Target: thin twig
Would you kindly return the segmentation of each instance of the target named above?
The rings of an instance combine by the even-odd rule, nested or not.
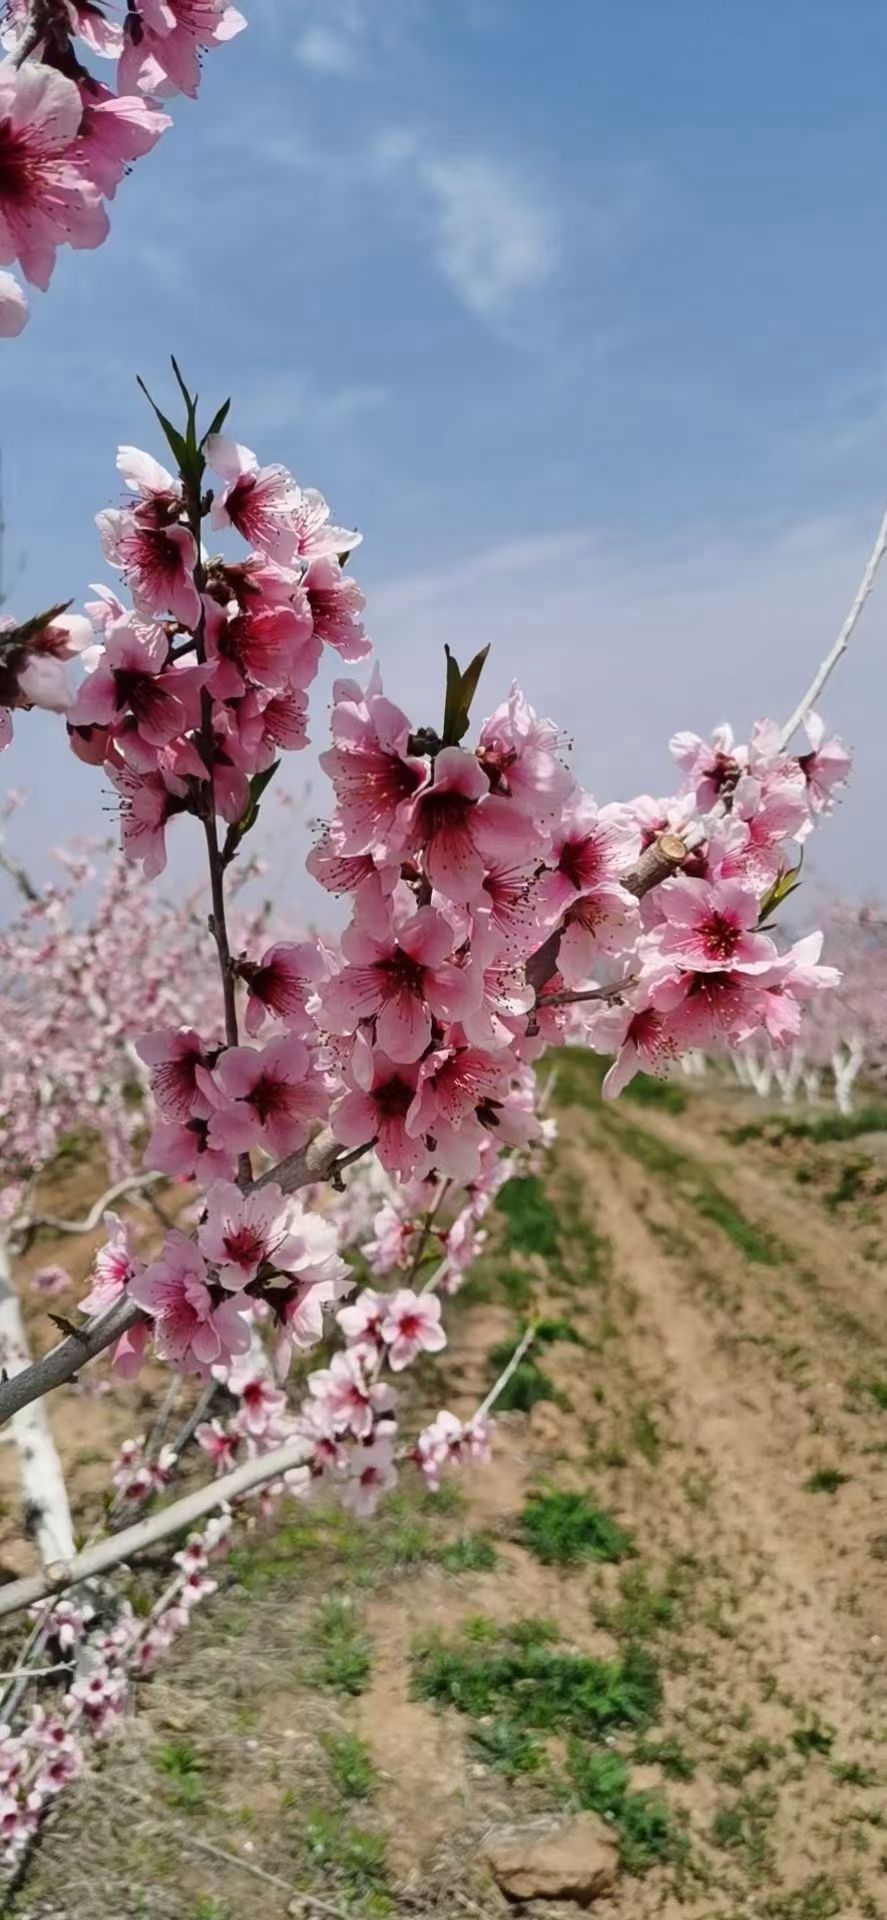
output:
[[[313,1895],[293,1891],[292,1883],[260,1867],[246,1858],[217,1846],[178,1823],[173,1823],[176,1836],[185,1848],[192,1848],[227,1866],[235,1866],[264,1883],[281,1890],[290,1897],[290,1913],[299,1904],[306,1912],[326,1916],[331,1920],[347,1920],[342,1908]],[[155,1804],[135,1789],[124,1784],[121,1788],[124,1796],[156,1812]],[[170,1823],[164,1818],[164,1831],[169,1832]]]
[[[516,1348],[506,1366],[473,1416],[471,1424],[486,1417],[498,1399],[520,1364],[529,1347],[536,1336],[537,1328],[532,1324],[527,1330]],[[0,1590],[0,1600],[2,1600],[2,1590]]]
[[[31,1215],[20,1224],[15,1222],[15,1229],[21,1231],[42,1227],[61,1233],[83,1235],[93,1232],[101,1221],[105,1212],[114,1201],[147,1188],[165,1177],[156,1171],[132,1176],[118,1182],[101,1195],[84,1219],[77,1221],[68,1220],[44,1213]]]
[[[112,1537],[106,1537],[79,1553],[67,1566],[46,1574],[29,1576],[0,1587],[0,1618],[39,1602],[49,1594],[62,1592],[84,1579],[106,1572],[170,1536],[184,1531],[216,1509],[305,1464],[308,1451],[306,1440],[300,1436],[260,1457],[253,1459]]]
[[[537,1008],[553,1008],[590,1001],[605,1001],[618,998],[636,984],[638,975],[630,975],[619,981],[585,990],[565,990],[552,994],[543,996],[537,1000]]]
[[[864,607],[872,591],[881,562],[887,549],[887,511],[885,511],[876,540],[852,604],[834,644],[818,668],[807,690],[793,713],[780,732],[779,745],[782,750],[786,747],[795,731],[812,708],[842,655],[846,650]]]

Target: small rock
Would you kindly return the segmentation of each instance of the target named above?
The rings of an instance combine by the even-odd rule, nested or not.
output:
[[[615,1890],[618,1872],[618,1847],[610,1830],[594,1813],[584,1811],[566,1825],[553,1832],[539,1833],[539,1829],[511,1830],[490,1840],[485,1854],[497,1885],[511,1900],[553,1899],[571,1900],[583,1908]]]

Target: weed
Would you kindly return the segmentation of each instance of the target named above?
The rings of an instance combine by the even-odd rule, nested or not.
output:
[[[829,1755],[836,1736],[835,1730],[814,1718],[807,1726],[796,1728],[791,1735],[792,1743],[798,1753],[807,1758],[814,1754]]]
[[[505,1716],[480,1724],[472,1729],[470,1739],[480,1758],[490,1767],[512,1779],[522,1775],[539,1773],[547,1764],[547,1756],[531,1734]]]
[[[544,1564],[570,1565],[585,1560],[616,1562],[635,1552],[631,1535],[608,1514],[593,1507],[582,1494],[563,1491],[555,1491],[547,1495],[539,1494],[531,1496],[524,1508],[520,1522],[521,1536],[525,1545]]]
[[[769,1770],[772,1761],[782,1755],[783,1748],[762,1737],[747,1743],[733,1756],[721,1764],[717,1776],[727,1784],[740,1787],[752,1772]]]
[[[742,1853],[749,1872],[759,1873],[767,1867],[770,1853],[768,1827],[778,1807],[777,1796],[765,1788],[757,1792],[742,1794],[732,1806],[718,1809],[711,1824],[711,1838],[715,1845],[726,1850]]]
[[[315,1627],[314,1640],[318,1656],[314,1677],[317,1685],[357,1695],[364,1691],[369,1676],[371,1664],[368,1646],[351,1605],[341,1598],[330,1598],[322,1607]]]
[[[498,1564],[498,1553],[490,1535],[483,1532],[468,1535],[464,1535],[440,1550],[437,1562],[447,1571],[455,1574],[492,1571]]]
[[[845,1164],[835,1185],[824,1194],[825,1207],[834,1212],[838,1207],[854,1202],[865,1195],[865,1177],[871,1168],[871,1161],[867,1159],[858,1159]]]
[[[200,1895],[190,1913],[189,1920],[228,1920],[230,1910],[222,1905],[214,1896],[206,1895]]]
[[[347,1799],[366,1799],[372,1792],[375,1785],[375,1772],[367,1744],[357,1735],[349,1732],[341,1735],[328,1734],[323,1741],[328,1757],[332,1782],[337,1792]]]
[[[879,1776],[875,1770],[854,1761],[836,1761],[831,1763],[831,1771],[834,1777],[839,1783],[862,1789],[878,1785]]]
[[[324,1870],[325,1883],[329,1875],[342,1883],[353,1896],[363,1897],[384,1892],[386,1879],[385,1842],[381,1835],[350,1824],[339,1815],[318,1809],[308,1816],[301,1838],[314,1865]],[[377,1912],[387,1910],[376,1907]]]
[[[816,1875],[800,1888],[766,1903],[761,1911],[767,1920],[833,1920],[833,1916],[840,1916],[843,1905],[842,1896],[832,1880],[823,1875]]]
[[[504,1243],[506,1250],[538,1255],[557,1263],[559,1252],[558,1216],[540,1178],[531,1175],[510,1181],[501,1189],[496,1202],[496,1209],[505,1219]]]
[[[694,1779],[696,1774],[696,1764],[683,1745],[676,1737],[671,1736],[660,1740],[639,1740],[635,1747],[633,1757],[637,1764],[658,1764],[668,1779],[688,1782]]]
[[[887,1380],[878,1378],[871,1380],[868,1384],[868,1392],[877,1407],[883,1411],[887,1411]]]
[[[622,1658],[604,1660],[567,1652],[550,1644],[550,1628],[541,1640],[537,1623],[532,1621],[477,1640],[466,1633],[462,1640],[447,1644],[438,1637],[417,1648],[413,1658],[413,1691],[419,1697],[452,1706],[475,1719],[506,1717],[515,1725],[537,1731],[558,1731],[590,1738],[620,1724],[643,1726],[649,1722],[660,1700],[660,1686],[655,1664],[643,1650],[630,1647]]]
[[[826,1493],[833,1494],[837,1492],[841,1486],[849,1482],[850,1476],[835,1468],[821,1468],[814,1472],[803,1484],[803,1490],[813,1493]]]
[[[654,1637],[656,1633],[673,1626],[684,1592],[684,1584],[677,1566],[671,1568],[661,1584],[655,1585],[643,1567],[624,1569],[619,1578],[620,1600],[606,1612],[602,1620],[616,1634],[633,1642]]]
[[[810,1121],[781,1119],[752,1122],[730,1131],[729,1138],[738,1145],[764,1136],[777,1142],[783,1138],[808,1139],[817,1143],[849,1140],[868,1133],[887,1130],[887,1103],[874,1101],[867,1103],[852,1114],[829,1113]]]
[[[656,1863],[675,1857],[679,1842],[667,1805],[653,1794],[630,1792],[628,1767],[622,1757],[607,1750],[594,1751],[573,1740],[569,1748],[568,1768],[571,1780],[582,1807],[598,1813],[612,1823],[618,1835],[621,1866],[628,1872],[641,1873]]]
[[[675,1081],[663,1080],[639,1073],[624,1091],[626,1098],[638,1104],[677,1115],[684,1114],[688,1104],[688,1095]]]
[[[657,1465],[661,1453],[662,1441],[654,1418],[646,1404],[642,1404],[635,1412],[632,1420],[631,1436],[634,1446],[651,1465]]]
[[[527,1413],[540,1401],[549,1401],[564,1405],[564,1399],[531,1352],[522,1360],[499,1395],[497,1403],[499,1411],[517,1411]],[[488,1355],[488,1366],[491,1383],[498,1379],[514,1351],[514,1341],[510,1340],[493,1346]]]
[[[203,1807],[207,1797],[203,1760],[186,1739],[166,1743],[160,1747],[155,1757],[155,1766],[168,1780],[170,1795],[173,1805],[184,1810],[195,1811]]]
[[[535,1330],[535,1340],[538,1345],[547,1345],[558,1341],[580,1346],[586,1346],[587,1342],[571,1323],[563,1319],[546,1318],[538,1321]]]

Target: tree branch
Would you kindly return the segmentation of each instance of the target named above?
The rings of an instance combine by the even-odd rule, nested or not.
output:
[[[887,549],[887,512],[885,512],[876,540],[855,596],[835,643],[818,668],[807,690],[793,713],[780,732],[779,745],[782,750],[786,747],[795,731],[812,708],[842,655],[846,651],[861,614],[873,588],[879,567]]]
[[[61,1592],[85,1579],[101,1575],[170,1536],[189,1529],[220,1506],[237,1499],[306,1462],[310,1448],[303,1435],[258,1458],[253,1459],[128,1528],[83,1550],[66,1566],[44,1575],[29,1576],[0,1587],[0,1619],[37,1603],[50,1594]]]

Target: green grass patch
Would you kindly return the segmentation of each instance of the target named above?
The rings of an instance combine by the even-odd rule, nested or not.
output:
[[[671,1736],[660,1740],[640,1739],[634,1748],[633,1759],[638,1764],[654,1764],[660,1766],[667,1778],[688,1783],[695,1778],[697,1769],[695,1762],[679,1739]]]
[[[371,1795],[377,1781],[368,1745],[356,1734],[348,1732],[341,1735],[329,1734],[322,1739],[328,1759],[332,1784],[341,1796],[348,1799],[365,1799]]]
[[[803,1484],[803,1490],[813,1493],[824,1493],[833,1494],[837,1492],[841,1486],[848,1483],[851,1477],[838,1469],[829,1467],[824,1467],[814,1472]]]
[[[370,1652],[353,1607],[342,1598],[330,1598],[322,1605],[314,1628],[313,1639],[315,1659],[312,1677],[316,1685],[356,1696],[365,1690],[371,1670]]]
[[[538,1402],[547,1401],[566,1407],[569,1403],[545,1372],[531,1348],[525,1355],[501,1391],[496,1403],[498,1412],[515,1411],[529,1413]],[[498,1379],[512,1357],[520,1335],[515,1338],[496,1344],[488,1353],[488,1372],[491,1385]]]
[[[381,1835],[352,1824],[339,1814],[317,1809],[309,1815],[298,1837],[313,1867],[322,1873],[325,1890],[338,1883],[351,1897],[373,1902],[370,1911],[381,1916],[392,1911],[388,1898],[385,1841]]]
[[[664,1800],[649,1792],[631,1792],[629,1767],[621,1756],[610,1751],[589,1749],[574,1740],[569,1747],[568,1772],[580,1806],[599,1814],[613,1826],[618,1836],[620,1863],[626,1872],[641,1873],[653,1866],[675,1858],[684,1848],[683,1837],[676,1828]]]
[[[518,1251],[526,1255],[538,1255],[552,1263],[557,1263],[560,1250],[558,1215],[541,1180],[533,1175],[509,1181],[501,1190],[496,1201],[496,1210],[504,1221],[504,1247],[507,1252]]]
[[[828,1876],[817,1874],[804,1883],[802,1887],[791,1892],[766,1901],[761,1910],[764,1920],[836,1920],[845,1909],[844,1899],[839,1889]]]
[[[642,1649],[629,1647],[623,1657],[605,1660],[565,1651],[551,1641],[551,1627],[532,1620],[502,1630],[485,1621],[450,1643],[437,1636],[417,1647],[413,1655],[412,1680],[414,1695],[442,1706],[450,1705],[473,1719],[509,1719],[514,1725],[536,1732],[561,1732],[590,1740],[621,1724],[642,1727],[650,1722],[659,1704],[661,1692],[656,1664]]]
[[[521,1776],[537,1774],[545,1770],[548,1764],[546,1751],[528,1730],[507,1717],[502,1717],[472,1727],[469,1738],[478,1758],[487,1766],[512,1780]]]
[[[651,1465],[657,1465],[661,1454],[662,1442],[654,1417],[646,1404],[642,1404],[633,1414],[631,1428],[631,1437],[633,1445]]]
[[[728,1137],[738,1145],[763,1137],[777,1141],[784,1138],[809,1140],[816,1143],[851,1140],[868,1133],[887,1131],[887,1103],[873,1099],[851,1114],[843,1115],[836,1111],[827,1113],[810,1120],[772,1118],[749,1123],[731,1130]]]
[[[814,1718],[808,1725],[794,1729],[791,1735],[791,1741],[797,1752],[807,1758],[814,1754],[827,1756],[831,1751],[836,1735],[835,1730]]]
[[[645,1107],[657,1109],[675,1115],[681,1115],[686,1111],[689,1101],[688,1093],[675,1081],[638,1074],[625,1089],[621,1097]]]
[[[870,1397],[879,1410],[887,1412],[887,1380],[878,1378],[870,1381],[867,1388]]]
[[[207,1791],[203,1759],[187,1740],[177,1740],[162,1744],[154,1757],[154,1765],[167,1781],[170,1801],[175,1807],[185,1811],[198,1811],[206,1805]]]
[[[525,1505],[520,1520],[520,1532],[523,1543],[543,1564],[574,1565],[586,1560],[618,1562],[635,1552],[632,1536],[609,1514],[596,1508],[580,1493],[555,1491],[548,1494],[533,1494]]]
[[[786,1259],[786,1251],[772,1234],[749,1221],[731,1199],[692,1156],[680,1151],[625,1118],[607,1110],[607,1124],[621,1148],[647,1171],[674,1184],[704,1219],[717,1226],[747,1259],[754,1264],[777,1266]]]
[[[437,1562],[445,1571],[457,1574],[493,1571],[499,1565],[499,1556],[492,1537],[488,1533],[480,1532],[461,1536],[440,1550],[437,1556]]]
[[[597,1605],[595,1615],[597,1621],[619,1637],[635,1643],[654,1638],[660,1633],[676,1626],[685,1595],[688,1574],[693,1570],[684,1570],[675,1562],[661,1582],[656,1583],[642,1566],[625,1568],[619,1575],[619,1599],[612,1605]]]

